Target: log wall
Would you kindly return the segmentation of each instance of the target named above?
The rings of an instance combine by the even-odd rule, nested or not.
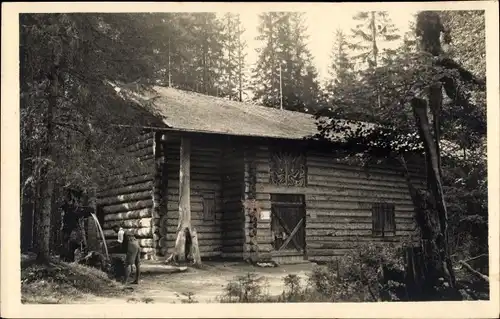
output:
[[[139,136],[123,148],[123,151],[141,160],[142,165],[132,172],[129,167],[117,167],[116,174],[119,179],[111,182],[104,183],[99,190],[97,202],[103,213],[102,220],[105,220],[102,226],[107,242],[116,240],[116,234],[112,229],[113,226],[123,224],[125,230],[129,231],[136,236],[139,241],[141,248],[141,258],[150,259],[155,259],[155,247],[153,239],[153,191],[155,172],[155,133],[151,132],[147,132]]]
[[[197,231],[201,258],[221,256],[222,248],[222,212],[221,189],[221,167],[222,149],[220,144],[212,144],[203,139],[193,139],[191,143],[191,209],[192,225]],[[162,173],[166,181],[166,214],[158,219],[159,248],[161,255],[167,255],[173,252],[176,236],[179,214],[179,163],[180,141],[169,136],[165,144],[165,162],[164,169],[166,176]],[[204,198],[214,197],[215,201],[215,213],[212,218],[205,219],[203,212]]]
[[[222,238],[222,257],[227,258],[242,259],[245,240],[245,234],[244,230],[245,224],[242,201],[243,197],[243,184],[244,174],[243,151],[238,147],[228,144],[224,149],[222,159],[222,189],[221,193],[222,203],[222,211],[223,211],[221,224]]]
[[[255,152],[256,190],[255,197],[258,204],[262,210],[271,210],[270,193],[287,194],[305,194],[306,208],[306,253],[309,260],[323,261],[332,259],[341,255],[361,241],[399,241],[409,238],[414,241],[417,234],[416,225],[413,218],[413,206],[405,180],[399,168],[385,166],[379,166],[367,169],[344,163],[330,155],[323,153],[310,151],[307,155],[307,182],[306,187],[284,187],[271,185],[269,173],[270,152],[268,146],[258,146]],[[395,236],[383,238],[372,236],[372,215],[371,210],[372,204],[382,200],[395,204],[395,211],[396,231]],[[266,253],[270,250],[272,239],[270,232],[270,222],[259,221],[257,234],[258,250]],[[425,179],[415,166],[410,166],[411,174],[417,186],[424,187]]]

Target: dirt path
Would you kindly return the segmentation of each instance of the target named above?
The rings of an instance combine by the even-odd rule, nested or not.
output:
[[[289,274],[295,274],[301,277],[305,285],[305,277],[312,269],[315,264],[284,265],[274,268],[263,268],[241,263],[206,263],[204,269],[197,269],[189,268],[186,272],[165,274],[157,271],[153,273],[146,270],[140,281],[140,285],[134,286],[134,290],[122,296],[105,298],[100,297],[86,298],[81,303],[125,303],[129,302],[154,303],[180,303],[188,300],[188,296],[182,294],[194,294],[191,298],[201,303],[217,302],[217,298],[223,294],[224,288],[228,282],[238,276],[245,275],[250,272],[254,272],[267,279],[269,295],[279,295],[283,290],[283,278]]]

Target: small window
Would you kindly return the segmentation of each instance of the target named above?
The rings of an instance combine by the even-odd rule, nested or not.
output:
[[[215,212],[216,208],[215,195],[214,193],[205,193],[203,196],[203,219],[206,221],[211,221],[215,220]]]
[[[375,203],[372,207],[372,231],[374,236],[378,236],[382,237],[395,235],[395,205],[390,203]]]

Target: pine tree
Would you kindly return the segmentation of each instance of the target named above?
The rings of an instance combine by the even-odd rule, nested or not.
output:
[[[267,12],[259,15],[260,24],[257,29],[259,34],[255,39],[264,43],[263,47],[255,49],[259,54],[259,58],[256,65],[253,70],[253,86],[254,100],[259,101],[266,106],[275,107],[279,105],[279,67],[276,49],[278,40],[276,35],[278,34],[276,25],[284,13],[276,12]]]
[[[392,22],[387,12],[383,11],[364,11],[356,14],[353,18],[354,20],[359,22],[353,30],[352,28],[352,38],[354,42],[350,45],[350,49],[354,50],[357,53],[356,58],[359,60],[359,68],[376,67],[380,65],[380,58],[392,52],[392,50],[385,48],[381,50],[385,44],[399,39],[400,35],[397,34],[398,30]]]
[[[349,84],[355,82],[354,63],[351,62],[351,58],[348,53],[348,43],[345,35],[342,30],[338,29],[335,33],[335,39],[330,57],[331,61],[328,72],[330,78],[328,80],[326,85],[327,93],[331,99],[335,89]]]
[[[400,35],[396,34],[398,30],[389,17],[387,12],[383,11],[364,11],[356,14],[353,19],[359,22],[352,31],[352,39],[355,41],[349,47],[356,53],[355,57],[357,61],[356,69],[369,69],[375,72],[375,69],[383,65],[386,60],[390,60],[392,55],[394,55],[395,50],[391,48],[382,48],[386,45],[400,38]],[[382,108],[382,98],[380,90],[380,83],[369,82],[365,84],[373,87],[376,94],[375,99],[371,101],[369,109],[364,110],[373,117],[378,109]]]
[[[195,23],[191,32],[196,36],[195,47],[196,45],[195,66],[195,91],[205,94],[217,96],[220,88],[217,84],[219,78],[222,73],[220,56],[221,57],[223,53],[223,49],[222,26],[217,18],[215,13],[195,13],[194,18]]]
[[[312,57],[306,46],[307,38],[305,34],[306,30],[303,21],[303,14],[295,12],[271,12],[260,15],[259,36],[256,38],[264,43],[263,47],[257,50],[259,57],[257,64],[253,70],[254,76],[254,98],[267,106],[274,107],[282,107],[290,110],[303,111],[313,108],[317,102],[317,96],[319,96],[319,84],[317,80],[317,72],[312,63]]]
[[[242,101],[244,92],[247,86],[245,73],[246,69],[245,60],[247,54],[245,53],[246,43],[242,38],[242,35],[245,31],[242,25],[239,14],[230,13],[226,13],[222,19],[224,42],[224,57],[222,61],[222,67],[223,73],[220,80],[220,85],[222,89],[221,95],[222,95],[234,100]]]

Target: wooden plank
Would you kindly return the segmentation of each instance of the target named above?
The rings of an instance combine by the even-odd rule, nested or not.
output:
[[[289,235],[288,237],[283,244],[278,250],[279,251],[283,250],[290,242],[293,238],[294,239],[297,232],[301,226],[304,221],[302,218]],[[298,243],[294,240],[294,245],[298,251],[301,251],[302,249]]]

